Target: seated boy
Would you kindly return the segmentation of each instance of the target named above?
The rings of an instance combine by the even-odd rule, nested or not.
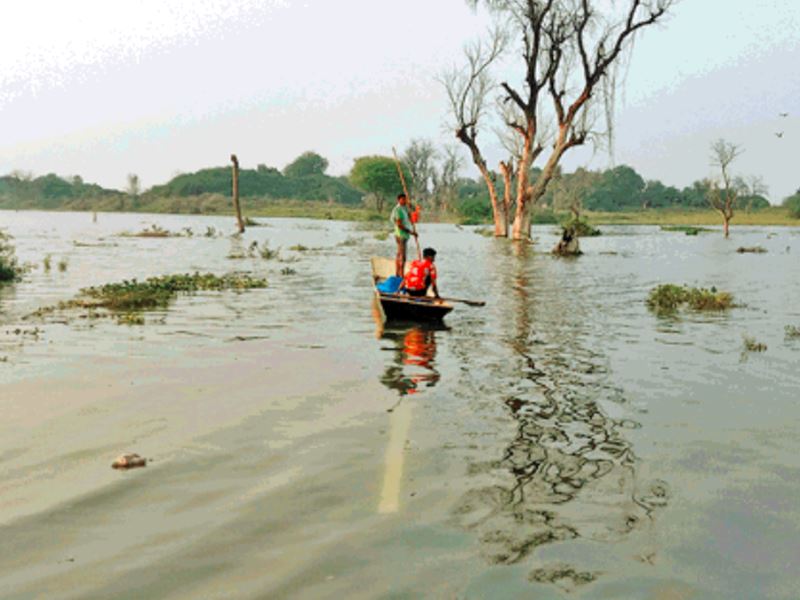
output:
[[[436,283],[437,275],[436,268],[434,264],[436,252],[433,248],[425,248],[423,251],[423,259],[413,261],[410,266],[408,271],[405,276],[403,283],[403,291],[412,296],[425,296],[430,288],[432,289],[435,297],[439,298],[438,289]]]

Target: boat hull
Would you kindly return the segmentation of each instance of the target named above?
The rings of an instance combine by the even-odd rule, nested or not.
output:
[[[387,321],[434,322],[441,322],[445,316],[453,310],[453,306],[445,303],[437,303],[427,299],[396,295],[376,292],[379,301],[384,315]]]

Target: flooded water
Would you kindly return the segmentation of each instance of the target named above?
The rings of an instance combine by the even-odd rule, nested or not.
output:
[[[380,326],[375,318],[368,258],[392,253],[392,242],[375,240],[374,231],[350,223],[278,219],[248,230],[242,240],[202,236],[209,226],[231,233],[232,218],[111,214],[0,212],[0,225],[15,237],[19,259],[40,265],[23,282],[0,292],[0,598],[797,598],[800,557],[800,374],[800,341],[785,337],[785,325],[800,325],[800,229],[735,227],[728,242],[718,232],[691,237],[650,227],[605,227],[603,236],[581,241],[586,255],[574,260],[552,258],[553,227],[535,227],[535,245],[519,247],[449,225],[422,225],[421,240],[436,248],[442,295],[487,300],[484,309],[458,305],[442,327]],[[38,308],[71,298],[82,286],[189,271],[247,271],[269,278],[268,289],[180,297],[169,309],[147,313],[144,327],[57,313],[41,320],[23,318]],[[648,290],[664,281],[716,287],[732,292],[740,306],[727,313],[656,317],[644,305]],[[153,225],[176,231],[190,226],[194,237],[154,239],[117,236]],[[233,259],[255,240],[280,249],[281,260]],[[146,468],[123,472],[109,468],[116,455],[134,451],[152,460]],[[769,346],[765,353],[743,353],[745,334]],[[766,254],[736,254],[739,246],[763,245]],[[40,264],[49,253],[54,267],[46,273]]]

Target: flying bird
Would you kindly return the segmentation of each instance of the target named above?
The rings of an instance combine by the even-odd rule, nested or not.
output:
[[[783,117],[788,117],[788,113],[783,112],[778,114],[780,115],[778,116]]]
[[[778,138],[782,138],[784,133],[785,132],[776,132],[775,134]]]

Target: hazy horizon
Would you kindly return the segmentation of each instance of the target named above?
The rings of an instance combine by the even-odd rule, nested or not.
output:
[[[403,149],[414,138],[428,138],[438,146],[458,143],[446,128],[447,104],[436,74],[461,60],[461,46],[482,33],[490,22],[485,14],[471,12],[462,0],[442,0],[434,5],[411,0],[401,8],[385,2],[269,2],[221,0],[155,2],[113,7],[96,0],[85,0],[67,4],[35,0],[5,9],[6,17],[0,28],[0,174],[15,170],[76,175],[109,188],[124,189],[128,172],[138,174],[144,188],[168,181],[175,173],[225,165],[234,151],[245,169],[263,163],[280,169],[301,153],[311,149],[330,160],[329,174],[345,175],[357,155],[390,154],[392,146]],[[630,164],[641,176],[681,188],[709,175],[709,144],[721,136],[745,150],[733,167],[737,175],[762,175],[774,205],[800,187],[793,170],[800,147],[800,85],[793,66],[800,63],[800,45],[794,32],[800,27],[800,4],[788,0],[728,3],[719,15],[710,4],[679,2],[662,25],[646,31],[638,39],[617,108],[614,164]],[[612,162],[606,154],[588,147],[566,154],[562,167],[606,168]],[[482,137],[490,166],[505,156],[487,128]],[[475,178],[477,171],[467,160],[463,174]]]

